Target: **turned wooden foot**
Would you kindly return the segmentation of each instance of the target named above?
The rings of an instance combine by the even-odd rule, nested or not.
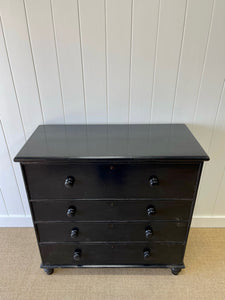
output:
[[[178,268],[174,267],[176,268],[171,268],[171,271],[173,275],[178,275],[181,270],[181,268]]]
[[[54,268],[45,268],[44,270],[47,275],[49,275],[53,274],[54,270]]]

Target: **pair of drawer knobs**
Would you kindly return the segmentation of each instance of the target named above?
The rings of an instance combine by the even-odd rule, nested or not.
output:
[[[78,262],[79,261],[80,261],[82,254],[82,253],[81,249],[76,249],[74,252],[73,257],[74,261]],[[143,251],[143,258],[146,260],[148,260],[151,255],[151,252],[149,248],[145,249]]]
[[[75,182],[75,178],[72,176],[68,176],[65,180],[64,184],[66,188],[70,189],[71,188],[72,188]],[[152,176],[149,180],[149,182],[150,186],[154,186],[159,184],[159,181],[157,177],[156,176]]]
[[[69,217],[70,218],[75,216],[76,212],[76,207],[72,206],[68,208],[67,213],[67,217]],[[156,210],[154,206],[148,206],[146,210],[148,216],[150,216],[156,214]]]
[[[145,236],[146,238],[150,238],[153,234],[153,231],[151,227],[149,226],[148,225],[145,229]],[[79,233],[79,228],[73,228],[71,231],[71,235],[70,233],[71,238],[75,238],[78,237]]]

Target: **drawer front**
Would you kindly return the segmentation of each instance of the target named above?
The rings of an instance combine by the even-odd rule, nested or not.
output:
[[[110,223],[97,222],[93,223],[89,222],[75,222],[43,223],[38,223],[37,225],[39,238],[40,242],[101,242],[124,241],[165,241],[184,242],[187,231],[187,222],[170,222],[154,221],[152,222],[148,222],[136,223],[132,222],[126,223],[122,223],[108,222]]]
[[[44,201],[36,201],[32,202],[32,207],[35,221],[115,221],[138,220],[166,220],[187,221],[189,218],[191,206],[192,202],[187,200],[113,200],[59,200],[55,201],[51,200],[46,200]]]
[[[43,265],[100,265],[141,264],[168,264],[166,265],[175,264],[181,264],[182,262],[184,251],[184,245],[179,244],[175,245],[163,244],[151,244],[147,243],[137,244],[120,244],[112,243],[110,244],[70,244],[44,244],[40,245],[40,249],[43,261]]]
[[[88,164],[68,164],[54,165],[32,164],[24,165],[30,198],[33,199],[72,199],[109,198],[135,198],[170,199],[175,198],[192,199],[194,195],[199,167],[199,164],[174,164],[170,163],[162,164],[137,164],[133,163],[127,164],[98,164],[90,163]],[[150,184],[152,177],[158,180],[152,180]]]

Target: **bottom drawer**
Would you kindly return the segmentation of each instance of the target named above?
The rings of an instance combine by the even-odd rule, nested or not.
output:
[[[139,265],[146,264],[158,264],[156,265],[165,264],[169,265],[176,264],[183,264],[184,245],[180,244],[153,244],[147,243],[131,244],[108,243],[110,244],[44,244],[40,245],[40,249],[42,258],[43,265],[47,266],[50,265],[127,265],[135,264]]]

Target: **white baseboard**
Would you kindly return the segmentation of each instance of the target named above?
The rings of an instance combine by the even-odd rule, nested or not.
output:
[[[194,216],[192,220],[191,227],[209,227],[213,228],[220,227],[225,227],[225,216]]]
[[[0,215],[0,227],[33,227],[32,220],[30,215],[26,216],[22,215],[9,215],[11,216],[5,215]]]
[[[5,216],[7,215],[0,215],[0,227],[33,227],[32,223],[31,216],[17,215]],[[191,227],[225,227],[225,216],[194,216],[192,222]]]

